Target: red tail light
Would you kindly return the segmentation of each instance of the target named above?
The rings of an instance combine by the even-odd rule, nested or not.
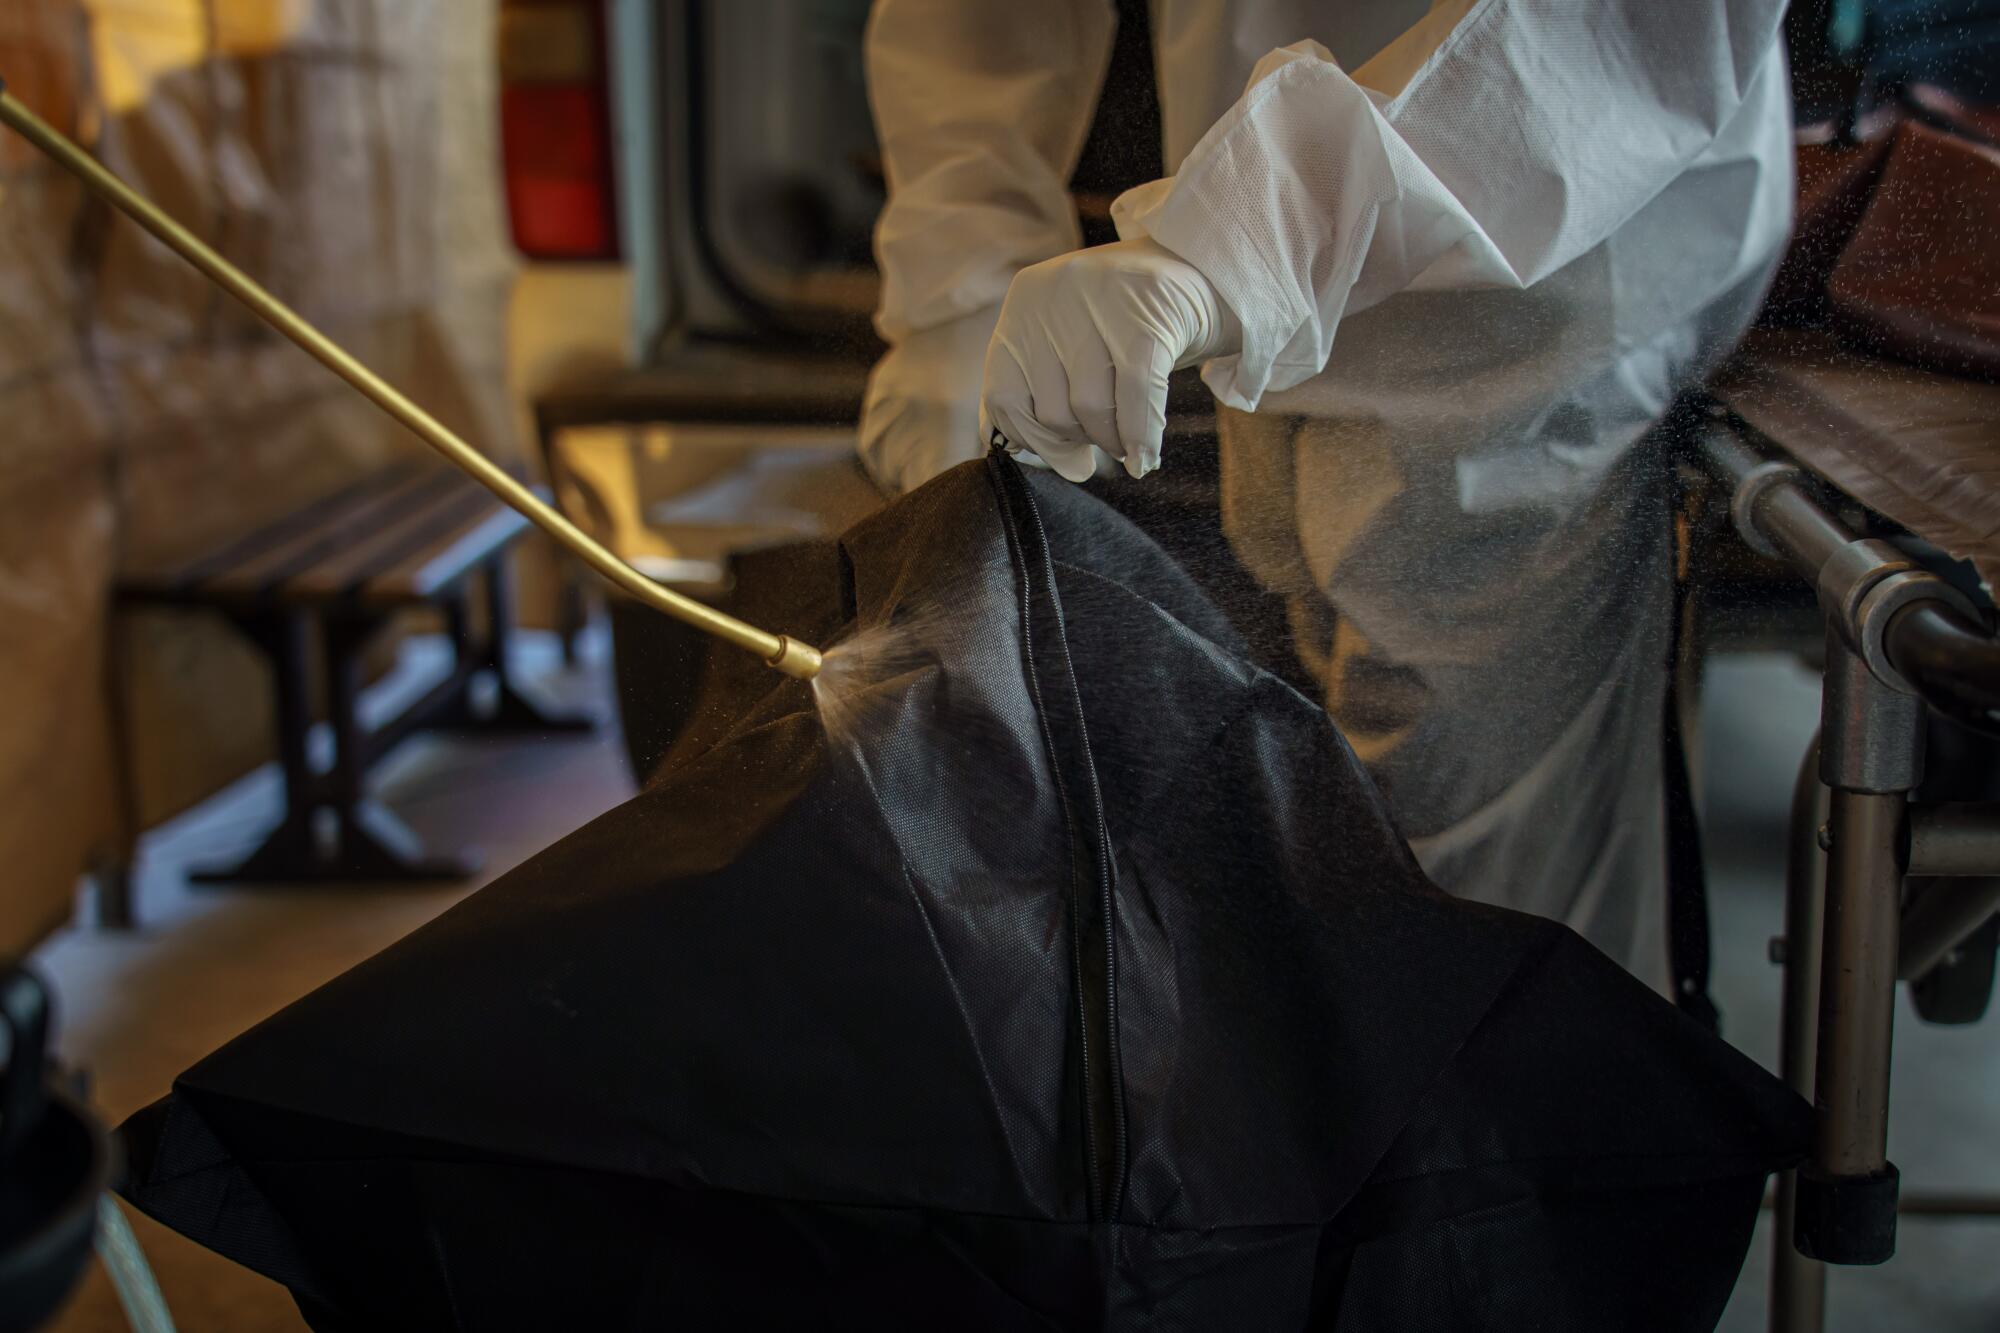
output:
[[[606,53],[604,0],[505,0],[500,18],[501,128],[507,206],[515,244],[527,258],[549,260],[606,260],[619,258]]]

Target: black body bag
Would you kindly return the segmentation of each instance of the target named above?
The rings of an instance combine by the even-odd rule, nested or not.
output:
[[[825,724],[809,688],[731,652],[714,655],[698,715],[644,792],[197,1064],[129,1126],[134,1204],[175,1229],[289,1286],[316,1329],[593,1329],[814,1326],[1028,1329],[1683,1330],[1712,1328],[1736,1279],[1768,1172],[1798,1159],[1808,1118],[1801,1100],[1558,924],[1450,899],[1426,882],[1361,768],[1320,707],[1246,662],[1226,621],[1149,539],[1081,490],[998,457],[958,468],[829,543],[768,554],[743,572],[744,600],[816,643],[893,624],[913,647],[850,671]]]

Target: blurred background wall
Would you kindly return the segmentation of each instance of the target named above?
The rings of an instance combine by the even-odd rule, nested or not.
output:
[[[263,665],[225,624],[189,614],[108,614],[117,570],[174,562],[287,512],[413,446],[367,404],[17,142],[0,135],[0,699],[0,952],[12,951],[66,915],[77,872],[118,849],[132,829],[166,817],[269,755],[269,682]],[[6,0],[0,7],[0,74],[24,103],[99,154],[114,169],[481,448],[508,457],[518,450],[515,409],[508,395],[508,313],[516,277],[499,192],[493,0]]]

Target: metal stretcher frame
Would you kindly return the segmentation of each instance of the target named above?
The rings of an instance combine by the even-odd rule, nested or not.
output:
[[[1824,1263],[1877,1264],[1893,1256],[1900,1180],[1886,1153],[1895,983],[1921,978],[2000,907],[2000,805],[1914,803],[1910,797],[1923,779],[1926,708],[1990,734],[2000,731],[2000,644],[1965,595],[1887,541],[1857,537],[1827,511],[1804,474],[1753,428],[1716,405],[1696,436],[1699,459],[1729,490],[1731,524],[1751,548],[1779,558],[1815,588],[1827,635],[1821,734],[1803,764],[1795,793],[1787,873],[1781,1073],[1815,1104],[1809,1161],[1780,1179],[1769,1327],[1776,1333],[1816,1333],[1824,1327]],[[1959,881],[1904,905],[1904,884],[1913,875]]]

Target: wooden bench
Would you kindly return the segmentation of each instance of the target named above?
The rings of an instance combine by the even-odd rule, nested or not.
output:
[[[588,719],[550,716],[514,691],[507,674],[506,649],[511,616],[507,554],[530,524],[456,469],[413,463],[389,467],[178,567],[124,577],[117,592],[128,603],[196,607],[222,612],[269,658],[274,674],[277,741],[286,801],[284,818],[257,849],[235,866],[195,872],[205,882],[304,883],[462,878],[477,869],[466,855],[426,854],[401,821],[365,797],[364,776],[374,762],[420,728],[567,734],[590,728]],[[369,648],[401,610],[429,605],[443,610],[454,652],[451,674],[393,719],[369,730],[357,715]],[[313,682],[315,648],[323,674],[325,711],[332,735],[332,764],[322,772],[312,764],[308,744],[315,717]],[[484,596],[486,633],[474,635],[471,598],[475,582]],[[475,708],[474,680],[485,675],[494,683],[489,707]]]

